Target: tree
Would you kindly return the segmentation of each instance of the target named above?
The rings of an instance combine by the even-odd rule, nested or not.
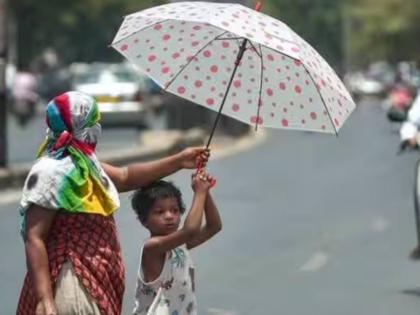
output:
[[[350,55],[353,63],[357,66],[362,66],[372,61],[382,59],[392,62],[400,60],[419,60],[420,41],[416,40],[420,37],[420,9],[420,0],[264,0],[263,11],[283,21],[313,46],[337,70],[341,70],[345,56]],[[48,3],[36,0],[10,1],[18,24],[19,64],[28,65],[30,61],[47,47],[55,48],[64,62],[81,61],[111,61],[120,60],[120,56],[107,46],[112,40],[122,20],[122,16],[142,9],[164,3],[165,0],[75,0],[69,1],[53,0]],[[245,0],[243,2],[252,5],[253,0]]]
[[[352,26],[351,39],[352,54],[357,65],[362,66],[376,60],[385,60],[390,62],[394,62],[402,60],[416,60],[420,63],[420,57],[418,53],[420,49],[420,25],[418,22],[420,19],[420,0],[381,0],[379,6],[379,1],[375,0],[356,0],[352,6],[348,8]]]
[[[262,10],[267,12],[274,17],[278,18],[289,26],[310,44],[337,70],[341,70],[343,57],[342,50],[342,31],[341,8],[342,1],[332,0],[267,0]]]
[[[11,2],[18,25],[18,31],[19,65],[26,66],[47,47],[55,48],[64,63],[78,61],[118,60],[118,55],[107,46],[112,40],[121,22],[124,15],[152,6],[163,3],[163,0],[144,0],[140,2],[135,0],[73,0],[69,2],[62,0],[50,1],[47,6],[45,2],[34,0],[21,0]]]

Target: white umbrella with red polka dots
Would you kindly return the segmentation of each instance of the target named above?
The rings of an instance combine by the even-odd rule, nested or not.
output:
[[[215,128],[221,113],[247,123],[259,126],[275,128],[308,130],[336,134],[355,107],[355,103],[337,75],[324,59],[303,39],[282,22],[260,12],[258,4],[255,10],[236,4],[226,4],[206,2],[180,2],[158,6],[126,16],[118,32],[113,41],[112,46],[131,62],[140,68],[165,90],[208,108],[219,112],[213,128]]]

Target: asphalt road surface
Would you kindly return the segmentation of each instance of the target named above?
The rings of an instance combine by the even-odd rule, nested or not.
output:
[[[209,171],[219,180],[214,192],[224,223],[222,232],[209,242],[192,252],[197,268],[197,285],[200,314],[270,315],[275,314],[310,315],[371,315],[420,314],[420,265],[407,259],[408,253],[415,244],[412,193],[413,170],[417,157],[415,153],[397,156],[398,136],[395,130],[385,119],[385,115],[378,102],[371,101],[362,103],[348,121],[338,137],[302,132],[270,131],[266,142],[245,152],[209,163]],[[25,267],[23,246],[18,234],[17,202],[12,200],[0,203],[0,237],[2,256],[0,267],[0,298],[1,314],[14,314]],[[124,314],[131,314],[140,243],[147,235],[129,208],[129,195],[125,194],[117,217],[125,261],[127,268]],[[181,172],[171,177],[183,190],[187,204],[192,200],[188,172]]]

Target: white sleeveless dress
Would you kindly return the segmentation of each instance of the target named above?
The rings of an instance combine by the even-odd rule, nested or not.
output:
[[[174,249],[167,253],[162,271],[158,278],[151,282],[145,283],[142,268],[143,245],[140,254],[140,260],[137,281],[137,286],[135,294],[135,307],[133,311],[133,315],[149,315],[154,313],[152,311],[148,313],[149,309],[152,304],[157,304],[164,305],[168,315],[197,315],[197,306],[195,292],[195,269],[188,250],[184,246]],[[157,296],[158,301],[154,301],[161,287],[161,294]]]

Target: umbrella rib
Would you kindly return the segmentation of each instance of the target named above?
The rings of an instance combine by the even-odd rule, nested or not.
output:
[[[334,124],[334,122],[332,119],[330,112],[327,107],[326,103],[321,93],[317,87],[317,85],[313,77],[303,62],[301,63],[308,74],[316,89],[320,97],[325,109],[327,113],[331,123],[334,129],[336,135],[338,138],[338,132]]]
[[[263,44],[260,44],[263,48],[268,49],[274,52],[291,59],[297,61],[299,61],[304,65],[306,70],[307,70],[307,68],[304,63],[304,62],[299,59],[289,55],[281,52],[277,50]],[[335,91],[344,97],[345,97],[339,90],[338,92],[335,88]]]
[[[334,129],[334,131],[337,137],[338,137],[338,133],[331,116],[329,111],[326,105],[326,103],[322,95],[318,89],[317,90],[319,95],[326,110],[329,117],[331,123]],[[278,51],[270,47],[263,45],[262,46],[282,55],[288,58],[298,61],[300,61],[300,60],[291,56]],[[306,66],[302,61],[302,64],[309,76],[311,80],[315,86],[316,88],[316,83],[314,79]]]
[[[219,38],[215,40],[234,40],[239,41],[237,40],[242,40],[245,38],[243,37],[234,37],[230,38]],[[258,54],[258,52],[256,48],[250,40],[248,40],[248,41],[254,49],[257,54]],[[238,43],[239,48],[240,47],[240,43]]]
[[[231,37],[229,38],[227,37],[214,39],[217,41],[218,40],[233,40],[237,41],[237,45],[238,43],[238,48],[242,47],[241,46],[241,42],[238,42],[239,41],[244,39],[246,38],[242,37],[238,36],[240,37]]]
[[[254,49],[254,50],[257,54],[257,56],[258,54],[261,59],[262,57],[261,46],[259,43],[260,52],[259,54],[256,48],[253,44],[252,41],[248,41]]]
[[[137,30],[134,32],[120,39],[116,42],[111,43],[110,47],[116,45],[123,40],[135,34],[145,30],[148,28],[155,26],[155,25],[169,21],[171,19],[164,19],[166,20],[162,20],[147,26],[141,29]]]
[[[242,40],[245,38],[243,37],[233,37],[229,38],[225,37],[226,38],[219,38],[214,40]]]
[[[215,40],[220,36],[224,35],[225,34],[229,32],[227,31],[226,31],[223,33],[218,35],[214,38],[212,39],[205,45],[196,52],[190,59],[179,71],[169,83],[167,84],[166,85],[164,89],[167,90],[182,72],[189,66],[196,56],[208,46]]]
[[[260,118],[260,110],[262,103],[261,98],[262,94],[263,82],[263,76],[264,66],[263,55],[260,43],[259,46],[259,47],[261,55],[259,55],[261,60],[261,66],[260,83],[259,96],[258,100],[257,109],[257,118],[255,126],[255,131],[257,131]],[[254,46],[255,51],[257,51],[255,48]]]
[[[263,44],[260,44],[261,46],[274,52],[291,59],[298,61],[300,61],[299,59],[282,52],[281,52],[278,50],[272,48]]]

